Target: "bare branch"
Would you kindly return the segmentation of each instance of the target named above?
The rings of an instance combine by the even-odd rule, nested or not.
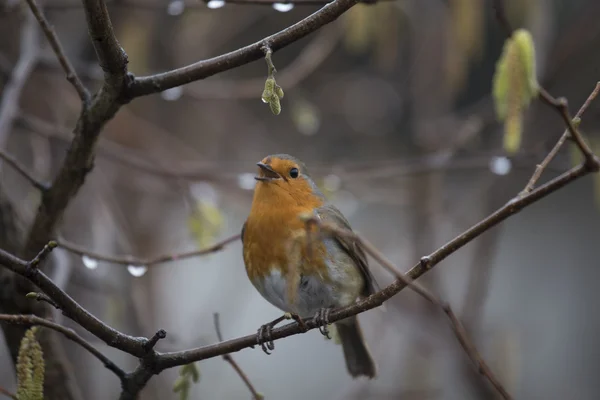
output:
[[[206,248],[177,254],[167,254],[149,259],[139,259],[128,256],[109,256],[90,251],[80,246],[73,244],[62,239],[58,241],[58,246],[74,254],[84,256],[84,255],[96,260],[117,264],[128,265],[143,265],[148,266],[177,261],[189,258],[202,256],[220,251],[226,246],[240,239],[240,234],[235,234],[220,241]]]
[[[97,56],[105,74],[104,84],[101,89],[94,97],[90,104],[82,104],[82,110],[75,128],[75,136],[72,141],[64,161],[50,189],[43,194],[41,203],[27,238],[24,253],[26,257],[31,257],[34,252],[48,242],[54,230],[57,223],[61,218],[69,202],[83,184],[86,176],[93,167],[95,145],[101,130],[104,126],[116,113],[125,100],[122,95],[128,79],[127,68],[127,57],[115,37],[105,4],[102,0],[85,0],[84,5],[89,31]]]
[[[65,54],[64,50],[55,32],[46,19],[35,0],[26,0],[31,10],[41,27],[66,75],[67,80],[73,85],[81,100],[86,103],[89,101],[90,95],[86,88],[85,88]]]
[[[114,142],[106,140],[100,140],[97,147],[97,155],[108,159],[112,161],[135,169],[142,172],[166,179],[215,181],[216,180],[222,181],[225,179],[233,180],[238,176],[234,173],[228,174],[216,171],[214,168],[207,168],[206,165],[202,166],[198,163],[194,163],[192,166],[176,168],[171,166],[163,166],[155,160],[136,155],[131,149]],[[20,112],[18,122],[22,124],[25,128],[36,134],[46,137],[55,138],[70,142],[74,134],[53,124],[37,117],[33,115]]]
[[[83,2],[90,36],[100,65],[105,73],[105,86],[103,90],[114,91],[119,91],[125,82],[125,76],[127,72],[128,57],[120,45],[114,33],[112,25],[106,5],[103,0],[84,0]]]
[[[2,159],[28,181],[29,181],[32,186],[39,190],[43,192],[49,189],[49,185],[40,181],[36,178],[32,174],[13,157],[2,150],[0,150],[0,159]]]
[[[248,377],[245,373],[233,358],[230,354],[223,354],[222,357],[224,361],[228,362],[235,371],[243,381],[251,393],[255,400],[261,400],[264,398],[254,387]],[[219,342],[222,342],[224,340],[221,332],[220,323],[220,318],[219,313],[214,313],[213,318],[215,329]]]
[[[32,326],[36,325],[45,327],[61,333],[68,339],[78,344],[103,363],[104,366],[115,374],[122,382],[126,377],[126,373],[119,367],[88,342],[71,329],[58,324],[52,321],[33,315],[18,315],[0,314],[0,321],[2,321],[13,324]]]
[[[547,90],[540,86],[539,89],[539,98],[546,104],[554,108],[561,116],[567,128],[568,133],[575,142],[584,156],[586,161],[593,170],[598,170],[600,166],[595,158],[593,153],[575,126],[568,109],[568,101],[564,98],[554,98]],[[513,30],[506,15],[504,4],[504,0],[493,0],[492,5],[496,18],[500,25],[504,30],[507,37],[512,36]],[[583,110],[588,107],[584,102]],[[559,144],[557,151],[562,145],[562,143]],[[587,104],[592,100],[588,99]],[[591,93],[594,94],[595,90]]]
[[[107,7],[135,8],[136,10],[157,11],[163,11],[168,5],[160,2],[151,2],[136,0],[132,0],[118,1],[110,0],[106,1]],[[286,3],[278,0],[228,0],[226,5],[247,5],[270,6],[277,3]],[[64,10],[81,8],[81,2],[66,0],[61,2],[54,1],[46,6],[49,10]],[[332,2],[332,0],[296,0],[289,2],[296,6],[321,6]],[[205,11],[207,7],[207,0],[192,2],[185,1],[185,9]],[[374,4],[382,2],[392,2],[398,0],[375,0],[373,1],[364,1],[363,4]]]
[[[570,129],[566,129],[555,145],[540,164],[537,165],[535,171],[523,191],[523,193],[528,193],[532,190],[544,171],[555,157],[569,136],[570,132]],[[585,112],[591,103],[597,96],[600,91],[600,82],[598,82],[593,90],[576,114],[574,119],[579,119]],[[562,112],[561,110],[561,115],[565,115]],[[580,149],[584,150],[580,146]]]
[[[38,33],[37,25],[32,15],[27,14],[22,29],[19,60],[14,67],[13,71],[7,82],[3,88],[0,103],[0,149],[4,149],[6,145],[14,120],[18,114],[19,106],[19,98],[24,87],[37,62],[39,52]]]
[[[43,247],[33,259],[27,263],[27,267],[30,268],[37,268],[39,264],[47,258],[52,250],[57,246],[56,242],[51,241]]]
[[[147,341],[143,346],[147,353],[148,352],[149,352],[155,347],[159,340],[166,338],[167,334],[167,333],[164,329],[160,329],[149,339]]]
[[[36,301],[40,301],[45,302],[57,309],[61,309],[60,308],[56,302],[46,295],[43,293],[31,292],[26,295],[27,298],[35,299]]]
[[[573,139],[579,148],[585,159],[585,161],[592,170],[598,171],[600,165],[589,146],[575,126],[573,119],[570,115],[568,108],[568,101],[564,98],[554,98],[547,90],[540,86],[539,89],[539,98],[546,104],[554,108],[561,116],[567,128],[565,133],[561,137],[558,142],[541,164],[537,166],[536,170],[528,183],[522,193],[530,192],[544,170],[569,137]],[[511,37],[513,30],[505,13],[504,0],[493,0],[492,5],[497,20],[499,24],[504,30],[507,37]],[[593,99],[597,96],[599,89],[600,81],[582,106],[576,115],[576,118],[580,117],[585,111]]]
[[[337,26],[329,25],[320,29],[310,43],[306,45],[294,60],[290,61],[286,67],[278,71],[278,83],[287,91],[296,86],[313,73],[328,57],[334,49],[341,35],[341,29]],[[241,80],[209,80],[202,82],[201,86],[186,88],[185,93],[195,99],[242,99],[255,98],[264,88],[265,81],[264,77]]]
[[[551,96],[544,88],[540,87],[540,97],[545,103],[555,108],[559,113],[567,126],[568,133],[577,145],[585,158],[585,161],[590,164],[591,167],[597,170],[599,167],[595,159],[592,151],[574,124],[573,119],[570,115],[568,108],[568,101],[564,98],[559,98],[557,99]]]
[[[54,301],[59,309],[67,316],[91,333],[106,343],[110,346],[121,350],[137,357],[142,357],[147,355],[144,346],[149,339],[134,337],[122,333],[110,327],[90,313],[56,285],[39,269],[30,267],[31,263],[23,260],[5,251],[0,249],[0,264],[17,274],[28,279],[44,292],[48,297]]]
[[[485,362],[476,348],[473,342],[468,335],[462,323],[456,316],[449,304],[441,301],[439,298],[422,286],[415,282],[409,277],[400,272],[396,266],[389,260],[367,240],[354,232],[347,230],[341,229],[331,224],[324,223],[314,217],[307,220],[307,224],[314,224],[327,233],[348,238],[355,241],[384,268],[407,286],[420,295],[432,304],[440,308],[447,316],[449,320],[453,331],[459,342],[473,363],[477,366],[478,370],[492,385],[504,399],[513,399],[510,395],[499,381]]]
[[[263,58],[264,54],[262,49],[265,45],[275,52],[315,31],[321,27],[335,20],[346,11],[357,4],[357,0],[337,0],[326,5],[316,12],[297,23],[277,33],[252,44],[226,54],[209,59],[197,62],[188,66],[163,73],[145,77],[135,78],[128,92],[131,97],[137,97],[156,93],[194,81],[204,79],[215,74],[238,67]]]
[[[14,400],[18,400],[17,395],[0,386],[0,394],[1,394]]]
[[[534,190],[525,196],[515,198],[486,218],[470,228],[431,254],[425,257],[405,274],[412,280],[417,279],[449,256],[485,232],[528,206],[558,190],[570,183],[592,172],[586,163],[573,168]],[[161,353],[156,362],[156,369],[161,370],[241,350],[256,345],[256,333],[216,344],[179,352]],[[329,319],[332,323],[369,310],[379,306],[402,290],[407,286],[404,281],[398,279],[387,287],[351,306],[334,311],[330,315]],[[276,340],[305,332],[297,323],[292,323],[272,331],[271,339]],[[305,323],[308,329],[315,329],[317,325],[313,319],[306,319]]]

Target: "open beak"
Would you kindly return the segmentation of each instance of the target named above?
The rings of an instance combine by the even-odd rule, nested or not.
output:
[[[256,163],[261,170],[262,174],[263,175],[257,176],[255,176],[255,179],[259,181],[267,182],[278,179],[281,179],[281,175],[272,169],[272,167],[268,165],[261,162]]]

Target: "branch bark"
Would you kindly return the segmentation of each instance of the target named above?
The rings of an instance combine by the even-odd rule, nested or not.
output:
[[[25,325],[26,327],[35,326],[42,326],[53,330],[60,333],[70,340],[81,346],[100,361],[102,362],[104,366],[116,375],[123,381],[126,377],[125,372],[113,362],[105,356],[88,342],[71,329],[58,324],[52,321],[33,315],[28,315],[0,314],[0,321],[7,323],[14,324]]]
[[[266,45],[274,52],[283,48],[308,35],[323,26],[335,20],[341,15],[352,7],[357,4],[358,0],[335,0],[301,21],[277,33],[252,44],[226,54],[206,60],[200,61],[191,65],[163,73],[145,77],[135,78],[127,92],[132,98],[156,93],[194,81],[204,79],[211,76],[249,63],[264,58],[264,52],[260,49]]]
[[[446,258],[488,230],[530,205],[593,171],[585,163],[575,167],[523,197],[514,199],[480,222],[470,228],[429,255],[425,257],[405,274],[412,280],[415,280],[430,270]],[[256,334],[243,337],[211,345],[185,351],[164,353],[156,360],[156,369],[161,370],[234,352],[256,345]],[[397,280],[379,292],[351,306],[331,312],[329,320],[332,323],[379,306],[405,288],[406,284],[401,280]],[[297,323],[292,323],[272,331],[273,341],[304,332]],[[312,319],[304,322],[310,330],[317,326]]]
[[[86,176],[93,167],[95,146],[102,128],[116,114],[123,102],[121,96],[128,80],[127,67],[127,57],[115,37],[106,6],[102,0],[85,0],[84,7],[90,36],[100,63],[105,73],[104,84],[89,105],[84,101],[74,132],[75,136],[70,146],[65,159],[51,188],[43,194],[41,203],[28,236],[23,254],[26,258],[30,258],[34,252],[48,242],[58,222],[62,217],[68,204],[83,184]]]
[[[36,65],[39,53],[38,29],[33,15],[27,15],[22,30],[21,35],[20,54],[19,59],[2,91],[2,96],[0,100],[0,149],[5,149],[14,120],[18,114],[20,95],[26,82]]]

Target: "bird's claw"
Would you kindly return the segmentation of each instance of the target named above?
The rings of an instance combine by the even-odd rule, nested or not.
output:
[[[304,321],[298,314],[294,313],[285,313],[284,316],[287,319],[291,319],[298,323],[301,329],[305,332],[309,330],[308,327]]]
[[[260,345],[262,350],[269,356],[274,349],[274,343],[271,336],[272,329],[274,324],[270,323],[261,326],[258,330],[257,337],[257,344]]]
[[[272,354],[270,352],[274,350],[275,346],[271,335],[274,327],[281,322],[286,319],[292,318],[287,313],[282,316],[266,324],[261,326],[258,330],[257,335],[257,344],[261,346],[261,349],[268,355]]]
[[[329,324],[329,316],[331,312],[331,308],[322,308],[315,314],[314,319],[321,334],[327,338],[327,339],[331,339],[328,326]]]

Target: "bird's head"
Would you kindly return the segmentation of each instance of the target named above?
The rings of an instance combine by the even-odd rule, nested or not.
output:
[[[324,197],[319,189],[310,176],[304,163],[295,157],[285,154],[277,154],[275,155],[269,155],[257,163],[259,169],[256,177],[257,183],[255,190],[254,201],[258,201],[262,203],[279,203],[290,202],[301,207],[304,206],[310,206],[317,207],[324,202]]]

